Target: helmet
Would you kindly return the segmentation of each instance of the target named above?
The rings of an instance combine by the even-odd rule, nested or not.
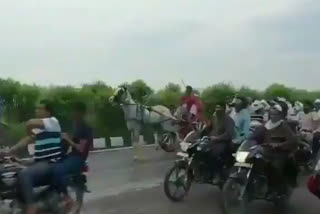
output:
[[[257,100],[256,100],[251,104],[253,105],[251,105],[253,112],[255,112],[261,109],[265,109],[265,107],[261,101]]]
[[[269,103],[265,100],[262,100],[260,101],[262,105],[263,105],[265,110],[267,111],[271,108],[270,107]]]

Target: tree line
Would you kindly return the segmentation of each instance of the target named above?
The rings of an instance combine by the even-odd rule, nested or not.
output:
[[[34,108],[39,100],[44,98],[52,100],[54,104],[55,115],[59,120],[64,131],[71,131],[71,120],[70,116],[71,110],[71,104],[76,101],[81,101],[87,104],[88,110],[88,119],[94,130],[95,137],[105,137],[108,143],[109,137],[118,136],[123,136],[126,144],[130,144],[130,135],[125,125],[123,114],[119,106],[114,106],[108,102],[108,98],[113,94],[114,88],[101,81],[83,85],[79,88],[71,86],[58,86],[42,87],[34,85],[23,84],[17,81],[10,79],[0,79],[0,94],[2,127],[6,130],[6,134],[1,131],[0,145],[10,145],[24,135],[24,122],[34,116]],[[310,91],[299,89],[291,88],[281,84],[274,84],[262,91],[257,90],[247,87],[236,88],[232,84],[226,83],[218,83],[204,89],[200,94],[201,98],[205,105],[205,113],[208,118],[212,115],[215,104],[220,101],[236,94],[247,96],[257,99],[271,99],[279,96],[284,97],[293,102],[297,100],[303,101],[308,100],[312,101],[320,97],[320,91]],[[169,107],[177,107],[184,90],[179,84],[169,83],[162,89],[157,91],[153,89],[142,80],[138,80],[126,84],[136,101],[145,105],[163,105]],[[144,133],[147,137],[152,135],[151,127],[146,127]]]

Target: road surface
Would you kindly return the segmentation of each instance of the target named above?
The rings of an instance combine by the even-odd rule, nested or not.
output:
[[[219,205],[220,191],[214,187],[207,185],[194,185],[185,201],[180,203],[173,203],[166,198],[163,192],[162,181],[166,172],[172,165],[175,158],[175,154],[166,154],[161,151],[156,151],[152,146],[144,149],[145,156],[146,160],[141,163],[135,163],[132,159],[132,150],[126,150],[93,154],[91,155],[90,160],[89,187],[92,193],[86,195],[84,213],[97,214],[194,214],[198,213],[205,214],[217,214],[222,213]],[[320,201],[307,192],[305,185],[303,180],[300,186],[294,193],[289,208],[291,214],[315,214],[320,212]],[[255,202],[250,207],[250,213],[269,214],[275,211],[271,204],[263,202]]]

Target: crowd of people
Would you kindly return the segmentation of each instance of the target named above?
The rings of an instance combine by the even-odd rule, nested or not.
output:
[[[202,136],[210,136],[213,148],[212,149],[213,157],[225,158],[233,152],[245,141],[249,140],[261,145],[267,144],[270,145],[264,149],[265,157],[271,161],[270,180],[271,185],[275,188],[275,192],[282,194],[286,191],[284,182],[291,182],[295,184],[298,171],[294,165],[289,173],[290,181],[286,180],[284,173],[285,169],[288,165],[292,166],[289,159],[290,155],[295,152],[301,140],[308,143],[312,149],[309,165],[313,167],[316,165],[317,157],[320,146],[320,99],[315,100],[313,103],[309,101],[302,102],[298,101],[292,104],[284,98],[278,98],[269,101],[263,100],[253,100],[247,97],[235,96],[232,99],[217,103],[215,109],[214,114]],[[190,93],[191,87],[187,87],[187,91],[186,95],[183,99],[182,105],[187,105],[193,118],[199,119],[204,117],[197,115],[203,112],[191,111],[192,107],[196,108],[201,102]],[[320,198],[320,179],[316,174],[309,179],[309,190]],[[219,171],[219,164],[216,164],[215,169]]]

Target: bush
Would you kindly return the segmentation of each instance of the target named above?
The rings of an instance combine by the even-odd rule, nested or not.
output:
[[[1,115],[1,120],[9,124],[8,127],[2,125],[0,132],[0,145],[11,145],[15,143],[25,134],[25,130],[23,122],[34,116],[34,108],[39,99],[48,98],[52,100],[55,104],[54,108],[56,117],[58,118],[64,131],[71,132],[71,104],[75,101],[82,101],[88,106],[88,119],[94,130],[94,137],[104,137],[107,139],[114,136],[123,136],[125,140],[125,145],[130,145],[130,134],[127,129],[122,109],[118,106],[111,105],[108,101],[109,97],[113,94],[114,90],[113,88],[100,81],[84,85],[80,88],[76,88],[71,86],[57,87],[40,87],[33,85],[25,85],[10,79],[0,79]],[[243,87],[236,89],[232,84],[224,83],[220,83],[207,88],[202,92],[201,97],[205,105],[205,114],[210,117],[214,110],[216,103],[236,94],[257,99],[272,99],[276,97],[284,97],[291,101],[302,100],[308,100],[313,101],[320,97],[320,91],[311,91],[289,88],[280,84],[274,84],[270,86],[264,91],[258,91],[247,87]],[[162,89],[156,92],[142,80],[137,80],[127,85],[137,103],[138,102],[147,105],[163,105],[169,107],[177,107],[183,94],[181,87],[177,84],[169,83]],[[149,142],[153,142],[153,129],[147,125],[143,131],[144,136]]]
[[[202,93],[201,97],[205,105],[205,110],[206,116],[210,117],[213,114],[215,105],[220,101],[225,101],[227,97],[231,97],[232,96],[236,93],[236,89],[230,84],[224,83],[219,83],[221,84],[214,85],[205,89]]]

